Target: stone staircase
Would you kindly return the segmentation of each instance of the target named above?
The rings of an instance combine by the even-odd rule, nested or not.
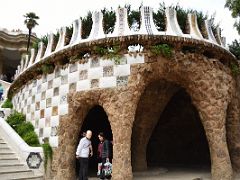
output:
[[[27,166],[23,164],[21,164],[17,156],[17,155],[0,136],[0,180],[32,180],[30,179],[37,180],[43,180],[43,177],[41,176],[35,176],[32,170],[29,170]]]

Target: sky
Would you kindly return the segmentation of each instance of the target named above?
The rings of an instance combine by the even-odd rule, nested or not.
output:
[[[222,36],[225,36],[227,39],[227,44],[231,43],[235,39],[240,39],[240,37],[237,32],[233,27],[235,20],[231,17],[231,13],[228,9],[224,8],[225,0],[5,0],[1,1],[0,12],[0,28],[6,28],[10,30],[15,29],[20,29],[24,31],[28,31],[24,24],[24,19],[23,15],[29,12],[34,12],[41,18],[38,20],[39,26],[35,27],[33,31],[40,37],[47,34],[51,32],[56,32],[56,30],[63,26],[69,26],[74,20],[85,16],[88,11],[92,11],[99,10],[105,7],[110,8],[117,9],[118,5],[123,6],[126,4],[131,4],[133,9],[137,9],[141,4],[155,8],[159,7],[159,3],[164,2],[167,6],[179,4],[181,6],[185,8],[189,8],[199,10],[210,15],[216,13],[216,23],[219,23],[221,28],[223,29]]]

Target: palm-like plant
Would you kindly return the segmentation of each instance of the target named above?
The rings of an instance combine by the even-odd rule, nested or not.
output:
[[[24,23],[27,27],[29,31],[28,39],[27,48],[27,53],[28,51],[30,44],[32,29],[37,25],[38,25],[37,21],[35,21],[39,19],[39,18],[34,12],[31,12],[27,13],[23,16],[27,19],[25,19]]]

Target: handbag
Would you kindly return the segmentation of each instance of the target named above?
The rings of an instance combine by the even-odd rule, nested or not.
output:
[[[109,161],[108,159],[104,165],[103,169],[105,177],[106,176],[111,176],[112,172],[112,165]]]

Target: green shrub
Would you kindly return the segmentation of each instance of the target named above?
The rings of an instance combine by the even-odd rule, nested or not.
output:
[[[40,146],[40,145],[37,134],[34,132],[34,128],[31,122],[26,122],[25,116],[23,114],[16,111],[13,112],[7,119],[7,123],[16,131],[29,146]]]
[[[236,63],[231,63],[230,66],[231,70],[233,75],[235,76],[240,74],[240,69],[238,64]]]
[[[55,68],[56,67],[52,64],[43,64],[41,67],[41,69],[44,75],[45,74],[49,74],[53,73],[53,72]]]
[[[25,132],[27,133],[22,136],[22,137],[25,142],[30,146],[40,146],[40,145],[37,134],[33,131],[28,131],[30,132]]]
[[[155,45],[151,47],[151,52],[155,55],[161,55],[167,58],[171,58],[173,53],[172,50],[172,48],[167,44],[157,44],[159,45]]]
[[[44,143],[43,145],[42,143],[42,147],[44,152],[45,161],[44,159],[44,166],[46,172],[47,167],[48,159],[51,160],[52,160],[52,155],[53,153],[52,148],[49,143]]]
[[[6,120],[11,127],[16,130],[17,126],[18,126],[24,122],[25,122],[25,116],[22,114],[17,112],[17,111],[13,111],[15,112],[13,113],[9,116],[8,116],[7,120]]]
[[[6,99],[2,106],[0,107],[5,108],[11,108],[12,110],[13,106],[13,105],[10,99]]]
[[[23,122],[25,123],[21,123],[16,129],[16,130],[20,136],[24,136],[25,133],[26,135],[26,132],[34,131],[34,127],[31,122]]]
[[[109,59],[114,60],[115,64],[120,64],[122,55],[118,53],[120,52],[120,46],[116,45],[113,46],[109,47],[107,47],[95,46],[94,49],[96,53],[97,54],[101,57],[103,57],[105,59]]]

